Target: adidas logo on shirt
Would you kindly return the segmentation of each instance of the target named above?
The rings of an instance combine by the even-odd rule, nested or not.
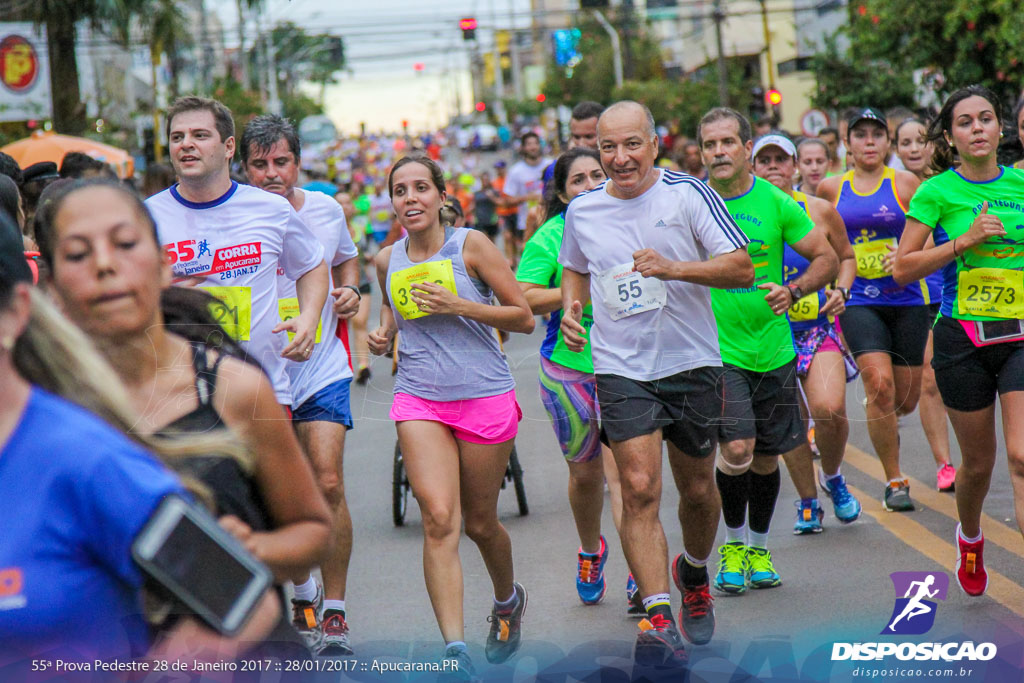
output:
[[[666,227],[666,223],[661,219],[660,219],[656,222],[654,227]]]

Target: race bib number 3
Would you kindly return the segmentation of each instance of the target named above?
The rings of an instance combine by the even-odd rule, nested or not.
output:
[[[997,268],[976,268],[960,271],[958,276],[957,299],[959,313],[974,316],[1013,319],[1024,319],[1024,272]]]
[[[457,295],[452,262],[449,258],[444,260],[424,262],[393,273],[389,284],[392,306],[406,321],[430,315],[421,311],[412,298],[412,285],[428,281],[441,285],[453,293]]]
[[[860,243],[853,243],[857,264],[857,276],[868,279],[878,279],[891,275],[884,269],[885,258],[889,253],[888,245],[896,249],[897,243],[896,238],[890,238]]]
[[[646,278],[633,270],[633,261],[606,270],[598,275],[598,282],[603,294],[604,304],[612,319],[616,320],[648,311],[656,310],[664,307],[667,299],[667,290],[664,282],[655,278]]]
[[[816,291],[815,293],[806,295],[794,303],[789,309],[788,314],[790,321],[795,322],[809,321],[816,320],[819,316],[819,295]]]
[[[233,287],[216,286],[203,288],[220,301],[211,305],[211,313],[228,335],[237,341],[249,341],[251,328],[251,287]]]
[[[300,313],[299,303],[297,298],[285,298],[278,300],[279,317],[282,322],[298,317]],[[322,318],[318,323],[315,335],[315,344],[321,343]],[[287,331],[289,342],[293,341],[295,336],[293,332]]]

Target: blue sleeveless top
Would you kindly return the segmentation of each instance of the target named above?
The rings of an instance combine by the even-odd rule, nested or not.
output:
[[[851,297],[846,306],[864,305],[877,306],[915,306],[924,304],[920,281],[916,281],[904,287],[897,284],[893,278],[882,269],[882,259],[888,252],[886,244],[896,247],[904,229],[906,220],[906,210],[897,194],[894,169],[886,167],[879,184],[871,193],[861,194],[852,187],[854,171],[848,171],[843,175],[835,206],[843,220],[851,243],[857,256],[857,275],[851,289]]]
[[[824,305],[826,300],[825,291],[822,289],[813,294],[808,293],[787,312],[792,332],[804,331],[821,325],[827,322],[827,316],[823,316],[818,313]],[[783,283],[785,284],[800,277],[807,269],[809,261],[797,252],[788,244],[784,244],[783,265]],[[799,191],[793,191],[792,197],[806,213],[807,211],[806,194]]]

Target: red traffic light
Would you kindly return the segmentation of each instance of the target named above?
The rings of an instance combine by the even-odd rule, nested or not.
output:
[[[418,72],[422,72],[425,68],[425,64],[422,62],[415,62],[413,66],[414,70]]]
[[[471,16],[466,18],[462,18],[459,23],[459,27],[464,31],[472,30],[477,28],[477,20]]]
[[[482,101],[476,103],[475,108],[477,112],[484,112],[486,109],[486,104]]]
[[[769,89],[765,94],[765,99],[768,104],[775,106],[781,104],[782,100],[782,94],[778,90],[774,89]]]
[[[542,103],[546,101],[546,96],[544,93],[540,93],[536,96],[536,100],[538,103]]]
[[[409,123],[407,119],[403,119],[401,123],[402,123],[402,125],[403,129],[407,129],[409,124]]]

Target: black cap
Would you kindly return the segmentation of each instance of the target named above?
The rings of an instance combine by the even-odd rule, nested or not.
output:
[[[23,184],[34,181],[45,180],[50,180],[59,178],[58,167],[55,162],[44,161],[46,162],[38,162],[23,169]]]
[[[885,116],[879,109],[872,107],[866,107],[858,110],[848,118],[848,129],[851,129],[860,122],[867,120],[877,122],[883,127],[887,128],[888,124]]]
[[[13,222],[5,212],[0,212],[0,282],[11,284],[18,282],[32,283],[33,279],[32,273],[25,259],[22,236]]]

